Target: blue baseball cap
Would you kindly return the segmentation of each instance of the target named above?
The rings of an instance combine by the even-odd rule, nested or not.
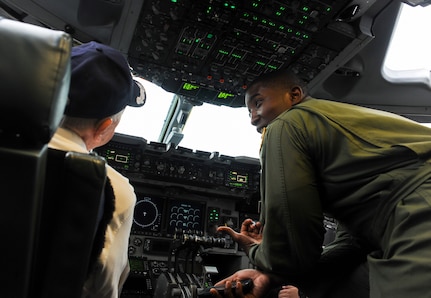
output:
[[[146,95],[145,90],[141,84],[132,77],[130,67],[125,57],[118,50],[103,44],[93,41],[72,48],[71,55],[71,80],[69,92],[69,100],[64,114],[71,117],[100,119],[114,115],[123,110],[126,106],[139,107],[145,104]]]

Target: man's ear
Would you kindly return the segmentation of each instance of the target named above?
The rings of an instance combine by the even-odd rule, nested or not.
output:
[[[113,124],[113,119],[109,117],[101,120],[96,124],[95,135],[103,135],[104,131],[111,125]]]
[[[294,105],[302,101],[304,94],[302,88],[296,85],[292,87],[290,93],[292,100],[292,104]]]

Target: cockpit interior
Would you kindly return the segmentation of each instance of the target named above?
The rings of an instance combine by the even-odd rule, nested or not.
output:
[[[245,218],[259,219],[260,184],[259,135],[250,124],[244,102],[244,93],[249,83],[262,74],[284,68],[290,69],[307,83],[308,90],[313,96],[392,112],[425,124],[431,123],[431,85],[429,55],[423,58],[423,65],[409,69],[395,69],[387,64],[388,50],[395,41],[396,29],[405,11],[426,11],[430,17],[429,0],[349,0],[288,0],[93,0],[0,0],[0,48],[17,46],[1,36],[2,20],[10,20],[65,33],[71,37],[73,46],[95,40],[119,50],[128,60],[133,76],[158,90],[154,97],[148,90],[148,114],[156,114],[158,107],[164,106],[158,126],[150,121],[144,122],[146,117],[126,110],[125,116],[128,126],[121,127],[110,142],[94,151],[108,164],[128,178],[136,191],[137,199],[129,241],[128,253],[131,270],[120,297],[198,297],[198,291],[240,268],[250,268],[247,256],[229,236],[215,232],[218,225],[225,225],[238,230]],[[33,297],[22,280],[28,277],[30,257],[21,255],[27,251],[21,249],[12,254],[21,268],[2,270],[3,281],[19,280],[5,284],[6,297]],[[216,121],[193,124],[195,131],[190,129],[193,113],[204,106],[218,109]],[[394,61],[404,61],[419,54],[421,47],[407,46]],[[325,221],[327,243],[334,237],[335,223],[329,216]],[[204,141],[207,136],[226,147],[241,148],[230,153]],[[13,207],[18,217],[37,211],[20,212],[30,206]],[[242,140],[247,138],[243,125],[253,134],[251,145]],[[193,145],[186,144],[189,131],[199,141]],[[229,113],[225,110],[242,111],[243,119]],[[209,129],[221,131],[221,139],[215,138]],[[19,246],[19,237],[15,237],[13,246]],[[25,226],[12,233],[19,236]],[[53,231],[66,237],[66,231]],[[160,286],[167,290],[161,295]],[[13,227],[1,220],[3,226]],[[11,165],[18,173],[22,170]],[[7,86],[0,86],[1,93]],[[221,122],[228,125],[221,129]],[[0,70],[3,58],[0,54]],[[232,133],[234,139],[226,139]]]

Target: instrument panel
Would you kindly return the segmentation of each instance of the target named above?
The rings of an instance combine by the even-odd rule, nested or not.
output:
[[[290,68],[308,82],[315,78],[345,49],[361,35],[353,23],[349,24],[359,13],[363,13],[374,1],[354,1],[350,2],[330,0],[312,1],[279,1],[257,0],[252,1],[210,0],[200,1],[183,0],[179,1],[144,1],[128,51],[129,60],[134,71],[140,76],[159,85],[166,90],[185,97],[218,105],[225,105],[234,107],[243,106],[243,93],[249,83],[263,73],[283,68]]]
[[[253,158],[228,156],[210,152],[196,151],[181,147],[174,148],[164,143],[148,142],[142,138],[116,133],[109,143],[95,150],[97,154],[103,156],[111,166],[127,177],[134,188],[137,198],[129,242],[128,256],[131,267],[131,273],[123,289],[122,297],[152,297],[159,276],[167,272],[181,272],[198,276],[205,276],[202,270],[204,264],[219,268],[222,274],[240,266],[248,266],[248,258],[228,234],[217,233],[217,227],[223,225],[239,230],[240,223],[246,218],[258,219],[258,211],[260,172],[260,161]],[[232,258],[232,262],[227,263],[228,268],[224,268],[219,259]]]
[[[67,32],[79,43],[96,40],[118,49],[126,55],[136,75],[184,98],[189,102],[198,104],[207,103],[237,107],[244,107],[243,94],[249,83],[261,74],[279,69],[290,69],[307,82],[310,90],[318,87],[334,74],[343,78],[356,77],[363,73],[361,69],[350,65],[349,61],[374,39],[373,23],[390,1],[360,0],[312,0],[296,1],[258,0],[171,0],[167,1],[157,0],[89,1],[75,0],[64,1],[52,0],[0,0],[0,6],[11,18]]]
[[[106,145],[96,149],[97,153],[106,158],[107,162],[114,168],[128,177],[131,181],[139,184],[166,185],[175,186],[199,193],[216,193],[221,196],[247,198],[259,191],[260,177],[260,164],[258,159],[246,157],[231,157],[214,152],[194,151],[190,149],[181,147],[172,148],[168,144],[153,142],[147,143],[146,139],[120,134],[116,134],[112,140]]]

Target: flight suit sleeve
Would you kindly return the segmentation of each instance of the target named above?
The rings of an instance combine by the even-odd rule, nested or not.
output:
[[[279,275],[286,280],[300,279],[314,268],[320,256],[325,230],[323,224],[323,214],[318,189],[318,185],[311,156],[307,144],[309,137],[302,129],[284,121],[276,119],[268,128],[264,137],[261,154],[262,164],[262,212],[261,216],[264,225],[262,242],[250,248],[249,255],[251,262],[261,270]]]

